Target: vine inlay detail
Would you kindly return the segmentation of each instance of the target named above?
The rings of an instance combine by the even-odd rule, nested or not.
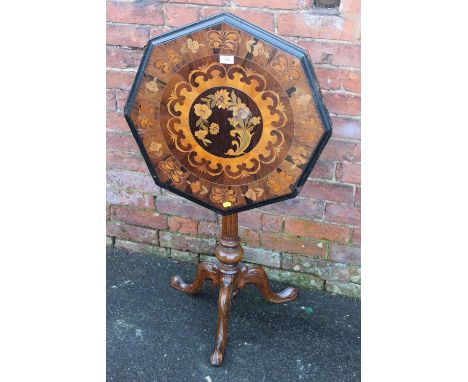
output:
[[[205,138],[209,135],[217,135],[219,132],[219,125],[209,120],[212,115],[213,108],[226,109],[232,113],[232,117],[228,118],[229,124],[234,128],[230,131],[230,135],[234,138],[230,144],[235,147],[227,150],[226,155],[231,156],[238,156],[244,154],[246,149],[249,147],[252,137],[255,133],[254,128],[261,123],[261,117],[252,115],[252,111],[233,90],[229,93],[228,89],[219,89],[214,94],[210,94],[200,100],[204,102],[193,105],[195,114],[198,118],[196,122],[197,131],[195,132],[195,136],[202,141],[205,146],[212,144],[212,140]]]

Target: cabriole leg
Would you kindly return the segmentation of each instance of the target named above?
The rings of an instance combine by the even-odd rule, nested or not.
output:
[[[248,284],[254,284],[259,290],[263,298],[268,301],[274,303],[281,303],[296,300],[298,291],[297,288],[290,287],[286,289],[279,293],[276,293],[271,290],[266,273],[261,267],[253,267],[249,268],[243,268],[239,274],[239,279],[238,284],[239,288],[242,288]]]
[[[228,320],[231,301],[234,285],[234,281],[235,275],[223,274],[221,277],[218,302],[218,318],[217,331],[215,339],[215,348],[210,359],[212,365],[217,366],[221,365],[223,359],[228,333]]]
[[[192,284],[187,284],[183,281],[181,277],[177,276],[173,276],[170,283],[172,287],[186,293],[193,294],[198,292],[202,286],[205,280],[210,279],[212,282],[213,286],[219,285],[219,279],[220,275],[218,266],[215,264],[206,262],[198,263],[195,279]]]

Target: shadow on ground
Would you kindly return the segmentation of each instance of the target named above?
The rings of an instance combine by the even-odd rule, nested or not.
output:
[[[124,382],[163,382],[167,381],[190,382],[296,381],[340,382],[360,380],[360,302],[355,300],[322,292],[300,291],[298,300],[280,305],[263,302],[254,286],[245,287],[233,300],[229,325],[229,337],[223,366],[219,368],[210,366],[209,357],[213,347],[216,325],[217,289],[212,288],[210,282],[206,282],[198,296],[188,296],[168,286],[171,275],[178,274],[188,281],[193,280],[195,265],[141,255],[129,254],[109,248],[107,256],[107,381]],[[272,282],[272,288],[276,291],[286,288],[283,284]]]

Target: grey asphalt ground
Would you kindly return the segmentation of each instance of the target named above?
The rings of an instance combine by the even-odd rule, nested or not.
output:
[[[107,381],[124,382],[183,382],[306,381],[329,382],[360,381],[360,302],[352,299],[327,293],[300,290],[297,301],[284,304],[272,304],[263,301],[254,286],[246,287],[233,299],[229,324],[229,336],[223,366],[218,368],[210,365],[209,359],[214,343],[217,315],[217,289],[213,289],[210,282],[206,282],[199,294],[194,296],[184,294],[170,287],[169,280],[172,275],[178,274],[188,281],[192,281],[196,265],[142,255],[130,254],[114,249],[107,250]],[[272,289],[279,291],[288,286],[280,283],[271,282]]]

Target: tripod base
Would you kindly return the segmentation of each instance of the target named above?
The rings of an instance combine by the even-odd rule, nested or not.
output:
[[[237,215],[231,215],[223,218],[223,232],[220,243],[215,252],[220,263],[202,262],[198,264],[195,279],[192,284],[187,284],[178,276],[173,276],[171,280],[171,286],[185,293],[194,294],[199,291],[205,280],[211,280],[212,286],[219,286],[217,331],[215,339],[215,348],[210,359],[212,365],[218,366],[222,364],[227,339],[228,321],[229,312],[232,297],[242,288],[249,284],[256,286],[265,300],[274,303],[281,303],[295,300],[297,296],[297,289],[290,287],[279,293],[273,292],[270,287],[266,273],[261,266],[239,268],[239,262],[244,254],[237,236]],[[225,218],[234,219],[231,233],[226,226]]]

